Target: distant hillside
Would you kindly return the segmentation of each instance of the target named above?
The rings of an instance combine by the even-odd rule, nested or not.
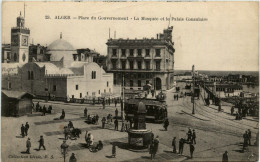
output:
[[[259,76],[259,72],[257,71],[214,71],[202,70],[198,70],[199,73],[209,75],[222,76],[226,76],[230,74],[237,74],[246,75]],[[180,74],[184,74],[185,72],[189,72],[192,70],[175,70],[175,74],[177,75]]]

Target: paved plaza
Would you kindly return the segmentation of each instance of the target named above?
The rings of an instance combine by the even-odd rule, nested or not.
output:
[[[148,150],[137,152],[128,149],[128,135],[126,132],[114,131],[114,124],[106,125],[105,129],[102,129],[100,119],[109,114],[115,115],[115,104],[107,105],[104,110],[101,105],[70,104],[58,102],[48,102],[40,101],[40,105],[44,106],[52,105],[54,113],[43,116],[37,112],[30,115],[17,118],[11,117],[2,117],[2,149],[2,160],[11,162],[23,159],[26,161],[35,161],[36,157],[38,161],[63,161],[60,146],[64,139],[63,128],[67,125],[69,121],[72,121],[75,128],[80,128],[82,133],[77,140],[66,140],[69,147],[68,153],[66,160],[67,162],[72,152],[75,154],[78,161],[150,161],[150,156]],[[217,107],[213,105],[205,106],[202,99],[196,101],[195,108],[195,115],[192,114],[192,105],[190,96],[173,101],[173,96],[176,90],[168,90],[167,95],[168,114],[170,124],[167,131],[164,131],[162,124],[147,123],[147,129],[152,130],[154,134],[159,136],[160,142],[159,149],[154,161],[221,161],[223,152],[228,151],[229,161],[241,161],[256,160],[258,156],[258,147],[254,146],[250,146],[245,152],[242,152],[243,133],[250,128],[252,135],[251,143],[255,143],[256,135],[258,128],[258,119],[248,117],[242,120],[233,120],[236,118],[230,115],[230,106],[223,106],[223,112],[218,112]],[[171,144],[173,137],[176,137],[177,151],[179,146],[178,142],[180,138],[187,138],[186,135],[188,128],[195,129],[197,135],[193,160],[189,158],[189,144],[184,146],[183,157],[173,153]],[[104,147],[101,151],[94,153],[90,152],[85,146],[85,134],[86,130],[93,134],[95,142],[103,141]],[[25,124],[27,121],[30,125],[28,136],[31,140],[32,145],[31,150],[31,154],[25,154],[27,137],[23,138],[20,135],[20,130],[21,124]],[[85,106],[88,108],[88,114],[99,114],[99,124],[87,124],[83,115]],[[44,136],[46,150],[42,150],[38,151],[40,135]],[[66,111],[66,116],[64,120],[52,120],[58,118],[61,114],[62,109]],[[117,146],[116,157],[112,159],[112,144]],[[119,121],[119,131],[121,127],[121,121]],[[120,111],[120,105],[116,106]]]

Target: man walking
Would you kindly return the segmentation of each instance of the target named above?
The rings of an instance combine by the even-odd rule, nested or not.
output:
[[[74,153],[72,153],[72,155],[70,157],[69,162],[77,162],[77,160]]]
[[[117,105],[117,99],[115,99],[115,108]]]
[[[172,141],[173,153],[176,153],[176,137],[174,137]]]
[[[222,158],[222,162],[228,162],[228,152],[226,150],[225,153],[224,153]]]
[[[187,134],[187,137],[188,135],[187,141],[190,141],[192,137],[192,132],[190,127]]]
[[[118,131],[118,122],[117,117],[114,122],[115,126],[115,130]]]
[[[245,133],[243,135],[244,140],[243,147],[243,152],[247,146],[248,142],[248,134],[246,130]]]
[[[87,113],[88,111],[86,107],[84,110],[84,117],[87,117]]]
[[[157,137],[154,139],[154,147],[153,158],[155,158],[155,156],[158,150],[159,144],[159,136],[155,136]]]
[[[115,114],[116,119],[118,116],[118,109],[116,107]]]
[[[39,143],[39,149],[38,150],[42,149],[40,148],[43,147],[45,151],[46,149],[44,145],[44,141],[43,136],[40,136],[40,140],[38,141]]]
[[[195,144],[196,144],[196,134],[194,129],[193,128],[192,139],[192,143]]]
[[[23,124],[22,123],[21,130],[21,134],[23,138],[25,135],[25,128]]]
[[[104,98],[102,102],[103,106],[103,109],[105,109],[105,100]]]
[[[106,118],[104,116],[101,121],[102,121],[102,129],[106,128],[105,127]]]
[[[25,127],[25,136],[29,135],[28,134],[29,126],[28,122],[26,122]]]
[[[167,118],[166,118],[164,122],[164,127],[166,132],[169,124],[169,122]]]
[[[26,149],[27,147],[26,153],[30,154],[30,150],[31,146],[30,138],[28,138],[28,140],[26,142]]]
[[[248,131],[248,145],[251,146],[251,132],[249,128]]]
[[[70,131],[68,127],[66,126],[65,125],[64,130],[65,140],[69,139],[68,138],[69,132]]]
[[[182,137],[179,141],[179,155],[182,155],[184,146],[184,139]]]
[[[193,145],[191,141],[190,146],[190,156],[191,160],[193,157],[193,153],[195,149],[194,145]]]

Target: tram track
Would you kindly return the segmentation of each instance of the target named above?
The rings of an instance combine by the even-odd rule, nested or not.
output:
[[[245,124],[232,121],[229,120],[231,119],[228,119],[219,115],[215,115],[208,111],[202,108],[201,105],[199,105],[195,103],[196,107],[197,105],[197,109],[199,108],[200,111],[196,111],[196,113],[200,114],[200,115],[209,119],[213,120],[213,121],[223,125],[228,125],[232,127],[230,128],[235,128],[236,130],[243,131],[246,129],[242,128],[240,127],[242,126],[237,126],[237,124],[238,124],[242,125],[248,127],[246,128],[250,127],[255,129],[255,127],[251,126]],[[190,107],[192,106],[188,104],[188,103],[184,101],[182,104],[182,106],[190,111],[191,111]],[[235,122],[236,124],[234,124]],[[202,113],[203,112],[205,113]]]

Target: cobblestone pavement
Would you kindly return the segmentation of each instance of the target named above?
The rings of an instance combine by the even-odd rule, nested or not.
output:
[[[114,124],[106,125],[106,129],[101,129],[101,123],[95,125],[86,123],[83,116],[84,108],[87,107],[89,114],[98,114],[100,118],[105,117],[109,114],[115,115],[115,108],[113,104],[103,109],[101,105],[72,104],[57,102],[47,102],[41,101],[40,104],[47,106],[52,105],[54,113],[43,116],[37,112],[30,115],[17,118],[9,117],[2,117],[2,161],[7,162],[19,161],[23,160],[32,162],[39,161],[43,162],[48,161],[56,162],[63,161],[60,146],[64,140],[63,129],[68,123],[68,121],[72,121],[75,128],[81,129],[82,133],[77,140],[66,140],[69,147],[68,154],[66,158],[66,162],[73,151],[79,161],[150,161],[150,156],[147,149],[142,152],[134,152],[127,148],[128,136],[127,132],[114,131]],[[229,113],[229,108],[225,107],[223,112],[218,112],[216,106],[205,107],[202,100],[197,100],[195,107],[195,114],[192,114],[192,106],[190,97],[181,98],[177,101],[173,99],[173,95],[176,91],[170,90],[167,94],[168,116],[170,124],[167,131],[164,131],[162,124],[146,123],[147,129],[152,130],[155,135],[159,135],[160,142],[158,152],[156,158],[152,161],[181,161],[185,160],[190,161],[221,161],[223,153],[227,150],[229,154],[229,161],[243,161],[254,160],[258,155],[258,147],[254,146],[249,146],[245,152],[242,152],[242,144],[243,140],[242,136],[245,130],[250,129],[252,132],[252,143],[254,143],[258,129],[258,120],[244,120],[236,121]],[[184,145],[184,156],[180,156],[171,152],[172,150],[171,142],[173,137],[177,137],[177,148],[179,138],[186,138],[188,128],[195,129],[197,134],[194,156],[193,159],[189,159],[190,154],[188,145]],[[93,134],[95,143],[101,139],[104,144],[103,150],[93,153],[86,149],[84,136],[86,129]],[[30,155],[24,153],[26,149],[26,143],[27,137],[21,139],[20,132],[21,124],[25,124],[25,122],[29,122],[30,126],[28,138],[30,136],[32,145]],[[39,146],[39,139],[42,134],[45,140],[46,150],[37,150]],[[112,158],[112,144],[117,145],[117,153],[116,158]],[[66,116],[65,120],[52,120],[58,118],[61,114],[62,109],[66,111]],[[119,130],[121,127],[121,121],[119,121]],[[120,112],[120,104],[117,107]]]

